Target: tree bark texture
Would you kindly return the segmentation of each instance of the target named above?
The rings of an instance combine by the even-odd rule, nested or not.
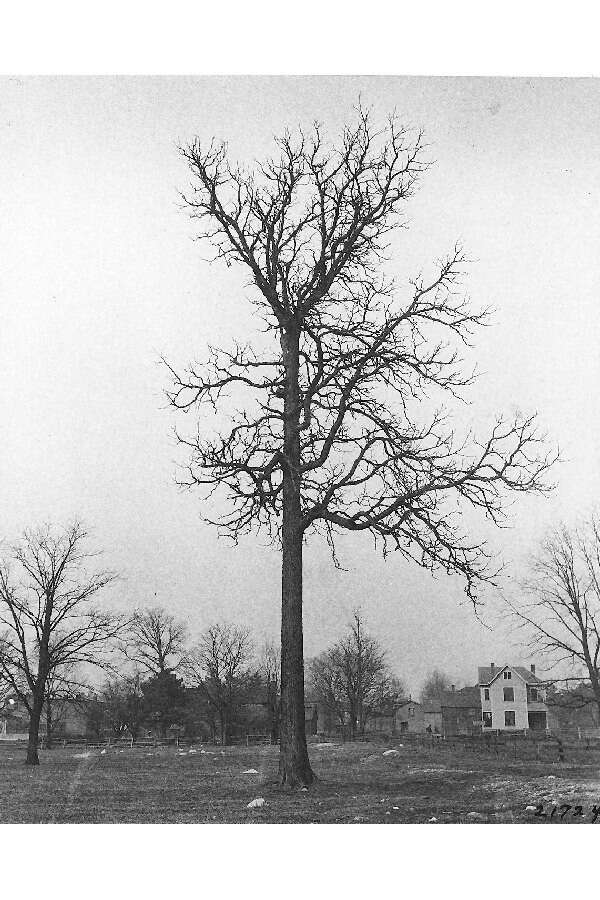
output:
[[[26,765],[39,765],[39,758],[38,751],[40,722],[43,704],[43,693],[40,695],[34,694],[30,716],[28,738],[28,744],[26,760]]]

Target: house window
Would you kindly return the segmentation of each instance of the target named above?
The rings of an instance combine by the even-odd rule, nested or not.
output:
[[[409,716],[414,716],[414,713],[415,711],[413,707],[409,707],[408,713],[409,711]]]
[[[539,697],[537,689],[531,687],[530,692],[530,700],[534,702],[538,701]]]
[[[490,692],[488,688],[487,688],[485,689],[484,690],[484,700],[489,701],[490,697]]]
[[[503,674],[503,678],[506,680],[511,680],[512,676],[512,675],[511,671],[505,671]]]
[[[514,687],[505,687],[503,690],[504,702],[514,702]]]
[[[483,712],[483,716],[482,718],[483,724],[483,728],[491,728],[492,726],[492,713],[490,712]]]
[[[506,727],[515,727],[515,711],[505,711],[504,718],[504,723]]]

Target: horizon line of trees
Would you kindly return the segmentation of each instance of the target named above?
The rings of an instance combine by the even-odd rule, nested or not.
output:
[[[114,734],[128,733],[134,742],[143,727],[150,726],[164,736],[169,728],[199,726],[199,718],[208,726],[211,738],[226,745],[247,720],[240,710],[258,700],[266,712],[266,728],[272,742],[278,742],[281,712],[280,647],[267,639],[257,650],[248,628],[225,622],[209,625],[192,644],[187,626],[159,604],[136,609],[129,615],[101,606],[102,594],[119,579],[116,573],[96,567],[98,553],[87,549],[87,533],[79,521],[60,529],[48,526],[24,531],[23,538],[0,559],[0,697],[16,696],[29,716],[27,764],[39,764],[38,746],[43,725],[47,748],[64,725],[64,700],[84,701],[90,714],[90,729],[108,728]],[[345,667],[345,695],[350,705],[352,732],[362,731],[376,701],[380,705],[402,692],[402,682],[389,671],[379,644],[366,633],[360,613],[356,613],[349,634],[337,643],[334,655]],[[329,654],[328,650],[310,663],[313,694],[319,695],[318,670]],[[104,684],[94,686],[90,676],[93,670],[105,674]]]

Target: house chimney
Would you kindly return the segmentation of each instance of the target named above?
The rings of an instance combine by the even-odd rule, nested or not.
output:
[[[536,670],[535,664],[531,664],[530,668],[533,675],[535,675],[535,668]]]
[[[490,666],[492,673],[494,672],[495,668],[495,663],[493,662],[491,662]]]
[[[455,692],[455,686],[453,683],[451,686],[451,691],[454,692]]]

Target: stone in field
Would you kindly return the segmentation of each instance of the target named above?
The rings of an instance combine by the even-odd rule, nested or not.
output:
[[[247,808],[255,808],[262,807],[265,803],[265,802],[264,798],[260,797],[258,797],[251,801],[251,802],[247,804]]]

